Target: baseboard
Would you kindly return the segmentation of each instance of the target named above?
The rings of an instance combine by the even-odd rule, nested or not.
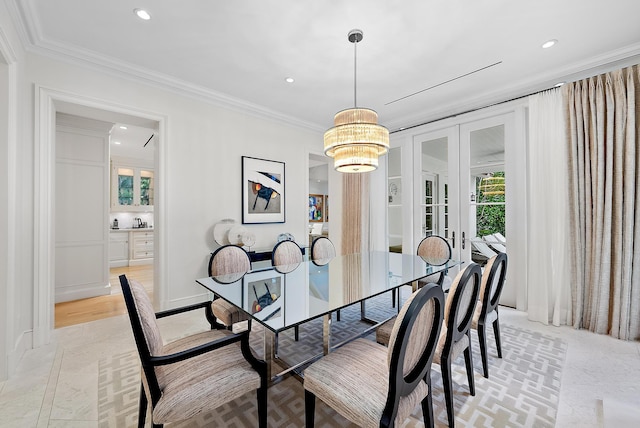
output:
[[[136,266],[153,264],[154,259],[152,258],[148,258],[150,259],[133,259],[129,260],[128,265],[131,266]]]
[[[24,331],[20,336],[15,343],[14,349],[9,352],[7,356],[7,376],[9,379],[15,371],[25,352],[28,350],[33,348],[33,336],[32,331]]]
[[[56,290],[55,297],[55,303],[58,303],[83,299],[111,294],[111,286],[109,282],[104,286],[78,287],[74,287],[70,290]]]
[[[202,294],[175,299],[170,300],[165,302],[162,306],[162,310],[164,310],[186,306],[193,304],[199,303],[204,301],[211,300],[209,293],[202,293]]]

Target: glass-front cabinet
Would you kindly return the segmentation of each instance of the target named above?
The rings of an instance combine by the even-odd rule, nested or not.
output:
[[[154,174],[153,169],[133,166],[112,164],[112,174],[111,207],[113,211],[153,211],[154,199]]]

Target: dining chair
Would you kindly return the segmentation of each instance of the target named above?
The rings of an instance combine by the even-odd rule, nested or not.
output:
[[[430,284],[413,293],[403,306],[394,323],[388,348],[367,339],[360,338],[343,346],[323,357],[304,370],[305,408],[306,427],[314,427],[315,401],[317,397],[352,422],[362,427],[390,427],[401,424],[412,412],[417,404],[421,403],[425,426],[434,427],[430,369],[436,345],[442,326],[444,306],[444,294],[437,284]]]
[[[476,307],[472,323],[472,328],[477,330],[478,334],[484,377],[488,379],[489,375],[487,356],[486,330],[489,324],[492,324],[494,333],[498,357],[502,358],[499,322],[498,304],[505,281],[507,266],[507,255],[504,253],[499,253],[488,260],[484,268],[479,296],[480,299]]]
[[[218,248],[211,256],[208,269],[209,276],[217,277],[219,281],[231,283],[236,281],[249,270],[251,265],[248,253],[241,247],[229,244]],[[230,303],[220,298],[215,298],[211,303],[211,309],[214,316],[215,327],[231,329],[237,324],[236,330],[246,329],[250,330],[250,316],[246,313]],[[218,324],[215,319],[219,320],[223,325]]]
[[[438,266],[446,264],[452,257],[452,249],[448,242],[444,237],[437,235],[432,235],[422,239],[417,248],[417,255],[431,265]],[[430,282],[435,282],[428,280],[429,276],[436,275],[440,275],[439,279],[436,281],[443,289],[443,291],[447,292],[451,286],[452,280],[447,274],[449,270],[444,270],[428,276],[424,279],[419,281],[419,285]]]
[[[161,427],[166,423],[182,421],[204,413],[211,412],[223,405],[252,391],[256,391],[258,411],[259,427],[267,427],[267,366],[265,362],[256,358],[249,347],[249,331],[234,334],[226,330],[211,330],[187,336],[167,344],[163,343],[157,319],[192,310],[209,307],[210,301],[181,308],[155,313],[150,299],[140,283],[121,274],[119,278],[142,368],[138,422],[138,427],[144,427],[148,405],[151,404],[151,421],[154,428]]]
[[[444,325],[436,349],[433,362],[440,365],[442,377],[449,427],[453,428],[455,424],[452,382],[451,364],[460,354],[464,354],[465,363],[469,387],[470,395],[475,396],[475,389],[470,332],[473,317],[479,294],[482,273],[478,264],[472,262],[456,276],[450,289],[446,301],[444,315]]]
[[[277,271],[284,272],[290,271],[293,268],[298,266],[303,260],[303,255],[302,250],[295,241],[285,240],[277,243],[272,250],[272,264]],[[294,337],[295,341],[299,341],[299,326],[294,326]]]

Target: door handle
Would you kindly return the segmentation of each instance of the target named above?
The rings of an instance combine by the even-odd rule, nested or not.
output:
[[[452,244],[452,248],[455,248],[455,231],[452,231],[451,236]]]
[[[462,243],[461,243],[463,251],[465,248],[465,232],[462,232]]]

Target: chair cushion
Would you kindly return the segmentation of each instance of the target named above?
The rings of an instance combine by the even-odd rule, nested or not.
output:
[[[388,346],[391,334],[396,318],[397,317],[393,317],[376,328],[376,342],[383,345]]]
[[[216,299],[211,303],[213,313],[215,317],[219,319],[225,326],[230,326],[238,322],[247,320],[250,317],[246,313],[242,311],[237,307],[233,305],[222,299]]]
[[[304,371],[304,387],[349,420],[362,427],[379,427],[387,396],[389,375],[387,361],[388,348],[366,339],[358,339],[321,358]],[[413,410],[429,393],[427,384],[422,380],[411,394],[400,399],[395,425],[399,426],[410,415]]]
[[[442,328],[438,342],[435,352],[433,360],[434,363],[440,364],[444,349],[446,339],[447,331],[447,326],[443,324]],[[468,336],[464,335],[459,341],[454,343],[450,355],[450,362],[453,362],[469,345],[469,341]]]
[[[231,344],[220,349],[180,362],[156,368],[162,395],[153,412],[153,423],[160,424],[188,419],[202,412],[209,412],[228,402],[260,387],[260,376],[243,357],[239,344]],[[230,333],[223,330],[212,330],[183,338],[163,346],[163,354],[170,354],[212,341]]]
[[[474,316],[472,322],[472,328],[477,329],[480,316],[482,312],[482,302],[478,301],[475,309]],[[496,310],[493,310],[486,315],[485,321],[485,325],[491,324],[498,318],[498,314]]]

